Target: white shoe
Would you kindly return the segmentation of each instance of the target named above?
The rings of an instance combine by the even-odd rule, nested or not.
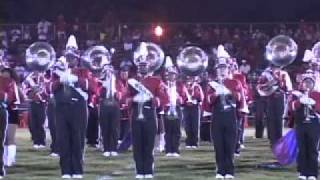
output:
[[[147,174],[143,177],[146,179],[152,179],[153,177],[153,175],[151,174]]]
[[[118,153],[116,152],[111,152],[111,156],[118,156]]]
[[[235,158],[236,157],[240,157],[240,153],[234,153]]]
[[[76,174],[72,175],[72,178],[75,179],[82,179],[83,177],[83,175],[79,174]]]
[[[318,179],[314,176],[310,176],[306,179],[309,180],[316,180]]]
[[[167,152],[166,157],[172,157],[174,155],[172,153],[168,153]]]
[[[225,179],[223,178],[225,177],[220,174],[216,174],[215,178],[218,179]]]
[[[192,149],[197,149],[197,146],[191,146]]]
[[[61,178],[64,179],[71,179],[71,175],[65,174],[64,176],[63,174]]]
[[[227,179],[234,179],[234,176],[230,174],[226,174],[224,178]]]
[[[245,149],[245,145],[243,144],[241,144],[240,147],[241,149]]]
[[[103,156],[108,157],[112,156],[111,155],[111,153],[109,152],[105,152],[104,151]]]
[[[172,153],[172,156],[175,157],[180,157],[180,154],[176,153]]]
[[[3,176],[0,176],[0,179],[3,179]]]
[[[299,175],[298,178],[298,180],[307,180],[307,177],[302,175]]]
[[[186,146],[186,149],[191,149],[193,147],[191,146]]]
[[[56,158],[60,156],[56,153],[50,153],[49,156],[52,157]]]
[[[44,145],[38,145],[38,149],[43,149],[47,146]]]
[[[143,179],[144,177],[144,175],[138,174],[134,177],[137,179]]]
[[[33,145],[34,150],[35,149],[39,149],[39,145],[35,145],[37,144]]]

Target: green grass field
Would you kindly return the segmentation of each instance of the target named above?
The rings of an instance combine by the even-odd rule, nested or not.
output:
[[[214,179],[216,166],[214,158],[213,146],[208,143],[201,143],[201,147],[196,150],[184,150],[184,144],[182,144],[181,158],[168,158],[161,154],[157,154],[155,162],[156,167],[154,179],[163,180],[205,180]],[[58,164],[58,159],[54,159],[48,156],[49,149],[38,151],[32,149],[32,144],[30,140],[29,132],[25,129],[19,129],[17,136],[18,145],[17,160],[16,166],[8,169],[6,179],[16,180],[20,180],[24,179],[29,180],[60,179],[60,170]],[[236,179],[247,180],[289,180],[296,179],[296,173],[295,166],[283,168],[278,170],[269,170],[256,168],[258,164],[274,161],[266,139],[254,139],[251,137],[246,137],[246,149],[242,152],[241,157],[236,159]],[[122,154],[118,157],[108,159],[102,156],[102,153],[93,148],[87,148],[85,158],[85,179],[96,180],[122,179],[125,180],[134,179],[134,164],[131,152]]]

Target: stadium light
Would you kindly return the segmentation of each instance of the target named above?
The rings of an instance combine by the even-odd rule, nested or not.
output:
[[[159,25],[155,27],[154,32],[157,37],[161,37],[163,34],[163,28]]]

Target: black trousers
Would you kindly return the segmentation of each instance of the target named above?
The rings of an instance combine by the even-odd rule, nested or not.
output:
[[[100,123],[103,140],[104,153],[105,152],[115,152],[117,151],[117,147],[119,135],[120,117],[120,109],[118,104],[110,105],[106,104],[105,100],[100,104],[99,121]]]
[[[238,153],[240,153],[241,147],[240,147],[243,143],[244,127],[245,121],[245,117],[244,117],[245,115],[239,112],[237,112],[237,140],[235,152]]]
[[[120,135],[119,139],[122,141],[127,135],[130,131],[130,122],[127,118],[126,120],[120,120]]]
[[[199,116],[200,110],[200,109],[198,105],[193,105],[189,106],[185,106],[183,112],[184,121],[185,125],[186,139],[186,146],[198,146],[199,132],[200,114]]]
[[[57,103],[56,110],[57,139],[59,148],[60,160],[60,165],[62,174],[83,174],[83,162],[85,139],[85,135],[87,123],[87,103],[83,100],[79,100],[77,101],[72,101],[68,103]]]
[[[255,137],[258,138],[263,138],[265,124],[266,112],[267,105],[267,101],[266,97],[258,97],[256,101],[256,106],[255,123]]]
[[[56,128],[56,122],[55,107],[55,103],[52,101],[51,100],[48,104],[47,113],[48,120],[48,124],[50,132],[51,138],[51,146],[50,144],[51,152],[54,153],[58,153],[58,147],[56,133],[57,135]]]
[[[165,152],[168,153],[180,153],[179,150],[180,141],[181,135],[180,126],[181,128],[181,115],[178,118],[174,119],[169,118],[168,115],[164,115],[164,121],[165,137],[164,135],[165,141]],[[178,113],[180,114],[182,113]]]
[[[30,125],[30,129],[32,136],[33,144],[38,145],[45,145],[46,134],[45,133],[44,124],[46,116],[46,105],[45,103],[41,103],[31,102],[31,117],[29,127]]]
[[[298,172],[305,176],[318,176],[318,146],[320,131],[320,127],[318,122],[314,122],[312,123],[304,123],[306,124],[301,123],[296,126],[296,131],[298,147],[299,149],[297,161],[298,165]]]
[[[0,158],[0,175],[3,176],[5,175],[4,165],[3,158],[2,158],[4,154],[4,142],[6,137],[6,133],[8,121],[8,113],[5,107],[4,107],[0,105]]]
[[[98,110],[99,109],[90,107],[88,108],[89,112],[88,123],[86,135],[87,139],[87,144],[91,145],[95,145],[98,144],[99,132],[99,121]]]
[[[132,132],[133,150],[133,154],[136,166],[136,174],[153,174],[153,165],[154,161],[153,152],[154,148],[155,138],[157,131],[156,112],[154,108],[150,106],[144,106],[143,112],[144,116],[143,120],[137,120],[138,115],[137,106],[133,106],[132,121]]]
[[[229,174],[234,175],[234,164],[233,162],[236,143],[237,131],[237,120],[236,113],[234,108],[230,108],[230,110],[222,112],[218,110],[214,110],[213,115],[211,130],[214,147],[215,151],[215,155],[217,166],[217,173],[223,175]]]
[[[271,146],[273,146],[282,136],[283,121],[284,105],[284,95],[280,93],[279,94],[275,94],[268,97],[267,102],[267,126],[268,134],[270,141]]]

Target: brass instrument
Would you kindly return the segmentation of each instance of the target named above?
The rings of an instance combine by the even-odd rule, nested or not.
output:
[[[270,62],[272,64],[277,67],[282,68],[292,63],[295,59],[297,55],[298,51],[298,47],[294,40],[288,36],[282,35],[278,35],[270,40],[267,45],[266,48],[265,56],[266,60]],[[257,88],[258,93],[262,96],[268,96],[270,95],[278,89],[277,80],[272,76],[274,76],[272,71],[268,70],[265,70],[262,75],[267,77],[267,82],[263,84],[258,85]]]
[[[26,76],[24,82],[28,83],[33,89],[34,93],[41,99],[39,93],[43,92],[44,91],[44,87],[43,83],[39,82],[39,79],[44,76],[44,72],[53,66],[56,59],[56,54],[54,49],[49,43],[43,42],[36,42],[32,44],[26,49],[26,55],[25,55],[27,67],[31,72],[30,74]],[[35,72],[38,72],[37,76],[38,80],[36,83],[32,78],[35,74]]]
[[[162,49],[157,44],[149,42],[141,42],[139,46],[134,53],[134,63],[137,67],[138,69],[141,68],[146,68],[144,69],[148,72],[145,73],[151,73],[159,69],[162,64],[163,64],[164,60],[164,53]],[[135,79],[129,79],[128,83],[135,88],[138,92],[138,93],[134,98],[133,100],[138,104],[138,116],[137,120],[144,121],[144,117],[143,113],[144,103],[151,100],[153,96],[147,89],[141,86],[136,83],[135,84],[131,83]],[[148,63],[148,67],[144,67],[147,65]]]
[[[103,86],[106,90],[106,92],[105,96],[106,100],[105,102],[109,105],[114,104],[115,102],[114,98],[115,90],[115,81],[114,70],[111,64],[112,58],[112,56],[109,50],[103,46],[92,46],[85,51],[81,59],[83,60],[85,66],[87,66],[95,75],[96,73],[98,77]]]

